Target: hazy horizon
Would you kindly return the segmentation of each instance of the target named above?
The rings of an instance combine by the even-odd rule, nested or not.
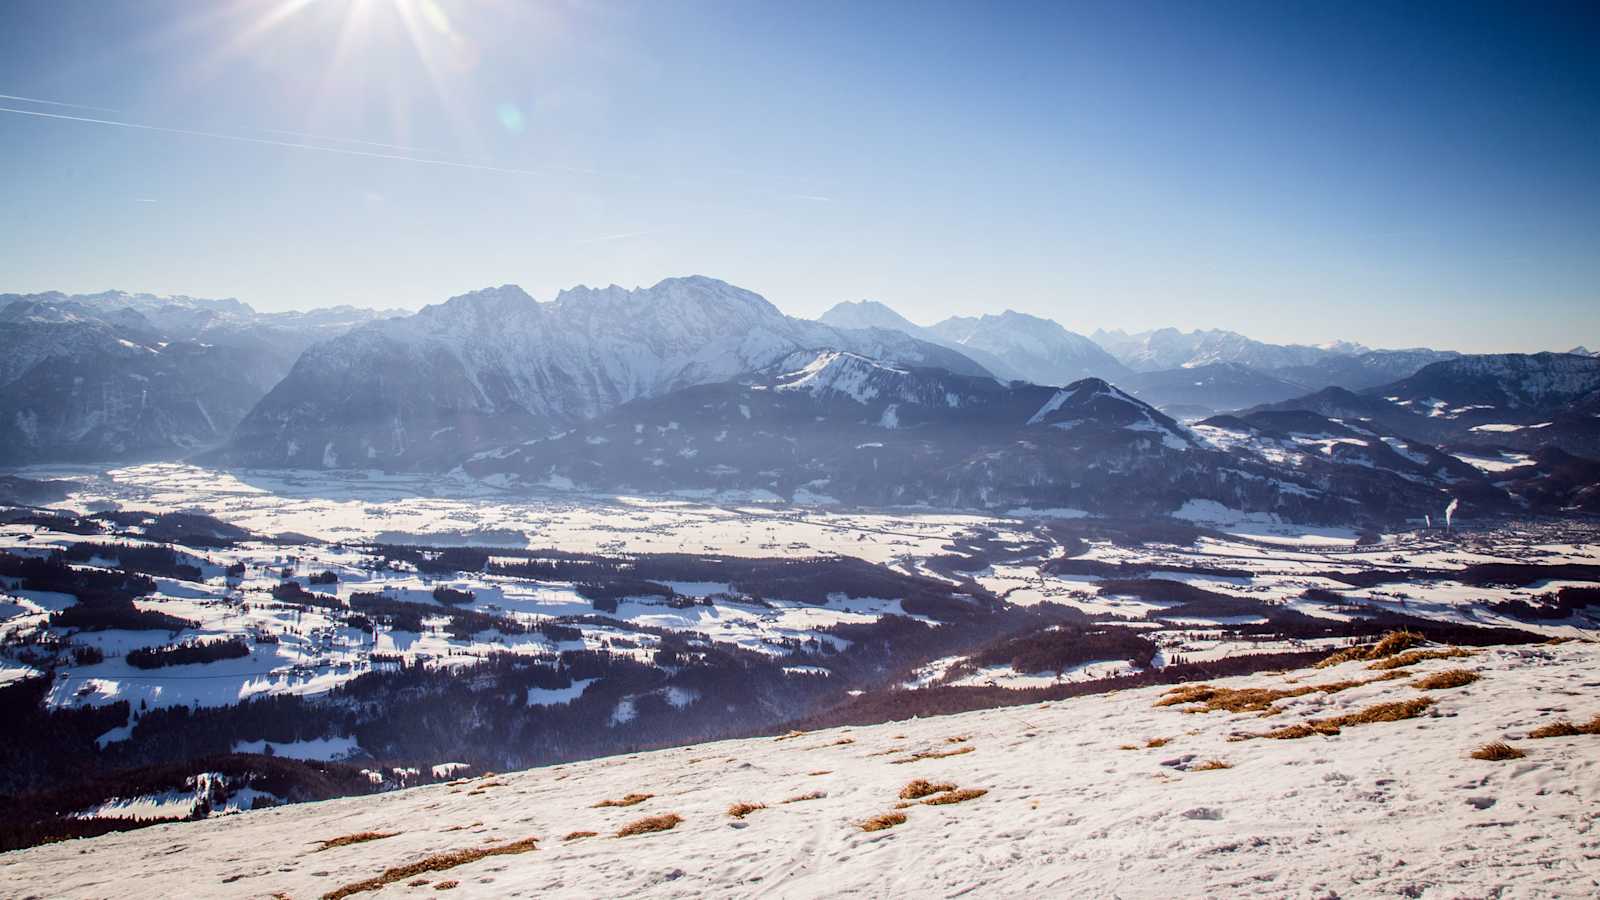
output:
[[[1600,340],[1600,66],[1593,51],[1600,21],[1588,4],[1348,6],[1126,4],[819,4],[804,10],[716,1],[673,7],[623,3],[466,4],[441,0],[242,0],[204,7],[179,2],[66,4],[23,1],[0,11],[0,169],[11,213],[0,227],[0,292],[114,290],[240,299],[265,312],[339,305],[415,309],[482,286],[514,282],[542,301],[575,284],[649,285],[667,276],[701,273],[756,291],[790,314],[811,319],[841,300],[877,299],[919,324],[1016,308],[1076,331],[1223,328],[1274,343],[1429,346],[1473,352],[1559,350]]]

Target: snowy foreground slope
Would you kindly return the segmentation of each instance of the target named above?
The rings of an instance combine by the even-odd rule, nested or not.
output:
[[[1279,713],[1189,712],[1194,706],[1155,705],[1167,689],[1151,688],[1057,702],[792,736],[729,741],[465,780],[376,796],[285,807],[36,848],[0,857],[0,897],[324,896],[442,852],[501,847],[506,850],[437,871],[405,871],[358,897],[430,896],[448,886],[460,896],[1057,896],[1488,897],[1595,896],[1600,883],[1600,734],[1536,738],[1529,731],[1562,720],[1582,725],[1600,713],[1600,644],[1573,643],[1484,650],[1383,671],[1358,660],[1331,667],[1222,680],[1217,686],[1286,689],[1354,681],[1357,687],[1278,699]],[[1434,701],[1415,718],[1347,725],[1336,735],[1283,740],[1231,738],[1419,698]],[[915,778],[987,792],[959,803],[906,803],[899,794]],[[668,812],[683,819],[670,831],[616,838],[627,823]],[[1419,678],[1455,668],[1481,676],[1466,686],[1423,690]],[[1473,759],[1474,748],[1505,740],[1527,755],[1506,762]],[[872,833],[859,825],[904,803],[904,823]],[[367,831],[393,835],[318,851],[319,842]],[[654,795],[631,806],[596,807],[633,793]],[[734,803],[767,804],[738,820],[728,813]]]

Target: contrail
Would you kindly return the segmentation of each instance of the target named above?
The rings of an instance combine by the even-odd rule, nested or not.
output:
[[[339,143],[351,143],[419,153],[434,153],[439,152],[431,149],[352,138],[338,137],[282,129],[264,128],[252,128],[246,130]],[[0,94],[0,100],[8,100],[29,103],[113,113],[123,113],[121,109],[6,94]]]
[[[340,155],[406,162],[457,169],[524,176],[546,176],[554,173],[599,176],[600,172],[572,167],[547,167],[538,170],[503,167],[450,160],[429,158],[340,147],[332,147],[303,143],[108,119],[5,107],[0,107],[0,112],[40,118],[69,121],[130,129],[255,144],[289,149],[308,150]]]
[[[5,100],[64,107],[99,111],[104,112],[119,112],[119,110],[103,107],[50,100],[5,94],[0,94],[0,100]]]

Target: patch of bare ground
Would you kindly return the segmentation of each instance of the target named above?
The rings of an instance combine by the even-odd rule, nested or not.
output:
[[[899,793],[899,798],[903,800],[913,800],[956,789],[955,784],[945,783],[937,783],[931,782],[926,779],[915,779],[903,787]]]
[[[1424,690],[1433,690],[1453,688],[1467,685],[1479,680],[1480,676],[1473,672],[1463,669],[1451,669],[1434,673],[1418,678],[1412,682],[1412,686]]]
[[[1425,642],[1426,638],[1422,634],[1407,630],[1388,632],[1374,644],[1351,647],[1333,654],[1317,663],[1316,668],[1324,668],[1355,660],[1375,660],[1389,657],[1402,652]]]
[[[622,827],[616,834],[618,838],[671,830],[683,821],[682,817],[674,813],[668,813],[643,818],[630,823]]]
[[[321,841],[319,847],[314,852],[319,852],[335,848],[368,842],[396,836],[401,832],[388,832],[364,831],[345,835]]]
[[[444,871],[491,856],[519,854],[537,850],[536,838],[529,837],[512,843],[491,847],[470,848],[434,854],[413,862],[389,868],[374,878],[345,885],[323,895],[322,900],[337,900],[360,893],[378,890],[388,885],[409,879],[426,872]]]
[[[1148,739],[1144,746],[1151,749],[1160,748],[1170,743],[1172,738],[1162,737]]]
[[[874,832],[888,829],[904,823],[908,820],[905,813],[897,811],[892,811],[877,815],[859,823],[860,830],[864,832]]]
[[[1209,771],[1230,769],[1234,766],[1230,763],[1220,759],[1210,759],[1191,767],[1189,771]]]
[[[1526,754],[1521,750],[1502,742],[1493,742],[1478,748],[1469,755],[1475,759],[1489,761],[1505,761],[1523,758]]]
[[[1435,703],[1431,698],[1414,698],[1409,700],[1375,704],[1355,712],[1333,717],[1309,720],[1261,734],[1244,736],[1272,739],[1297,739],[1319,734],[1330,736],[1339,734],[1344,727],[1402,720],[1416,717]]]
[[[1531,730],[1527,735],[1531,738],[1553,738],[1583,735],[1600,735],[1600,715],[1597,715],[1586,723],[1578,725],[1566,720],[1560,720]]]
[[[776,741],[783,741],[805,736],[807,732],[799,730],[792,730],[782,735],[777,736],[773,739]]]
[[[433,889],[437,891],[441,891],[453,889],[459,885],[459,881],[455,880],[446,880],[433,885]]]
[[[652,798],[654,794],[642,793],[631,793],[619,799],[608,799],[597,802],[590,808],[628,807],[636,805]]]
[[[564,836],[562,840],[568,842],[585,838],[597,836],[597,832],[591,831],[573,831]]]
[[[732,804],[726,812],[729,816],[738,819],[742,819],[750,813],[767,808],[765,804],[759,803],[740,802]]]
[[[975,788],[963,788],[947,791],[921,801],[926,805],[945,805],[959,803],[978,798],[988,793],[987,789]]]
[[[971,745],[960,745],[947,750],[934,750],[920,751],[901,759],[891,760],[891,764],[904,764],[929,759],[940,759],[974,752],[975,748]]]

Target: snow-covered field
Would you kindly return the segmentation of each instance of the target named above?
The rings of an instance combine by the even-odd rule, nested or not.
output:
[[[66,477],[85,482],[85,488],[53,506],[79,511],[113,506],[131,510],[200,512],[263,534],[299,533],[325,540],[556,548],[576,552],[668,552],[771,556],[802,550],[808,553],[839,553],[882,563],[900,556],[933,554],[950,538],[978,524],[995,522],[982,516],[944,513],[856,514],[716,498],[637,498],[552,492],[537,496],[507,493],[467,477],[398,475],[363,471],[212,470],[178,463],[159,463],[106,470],[58,468],[26,470],[28,477]]]
[[[1586,641],[1559,645],[1482,649],[1465,658],[1423,662],[1386,681],[1361,663],[1219,681],[1227,687],[1292,688],[1354,679],[1361,686],[1280,700],[1278,713],[1188,713],[1183,706],[1156,707],[1160,688],[794,736],[729,741],[498,775],[380,795],[277,808],[34,848],[0,857],[0,894],[9,897],[316,897],[449,850],[518,849],[431,871],[409,871],[366,897],[428,896],[449,885],[463,897],[1117,896],[1122,897],[1580,897],[1600,894],[1600,735],[1529,738],[1536,726],[1600,716],[1600,646]],[[1435,701],[1416,718],[1345,726],[1342,733],[1289,741],[1235,737],[1419,697]],[[899,805],[901,789],[916,778],[987,792],[960,803]],[[1415,677],[1458,667],[1481,677],[1465,687],[1422,691]],[[614,837],[626,823],[669,812],[682,818],[670,831]],[[1506,740],[1527,755],[1507,762],[1472,759],[1475,747]],[[320,851],[318,843],[361,831],[390,836]],[[905,822],[870,833],[860,823],[898,810]],[[652,795],[633,806],[597,808],[597,803],[635,793]],[[739,819],[727,812],[734,803],[766,804]]]

